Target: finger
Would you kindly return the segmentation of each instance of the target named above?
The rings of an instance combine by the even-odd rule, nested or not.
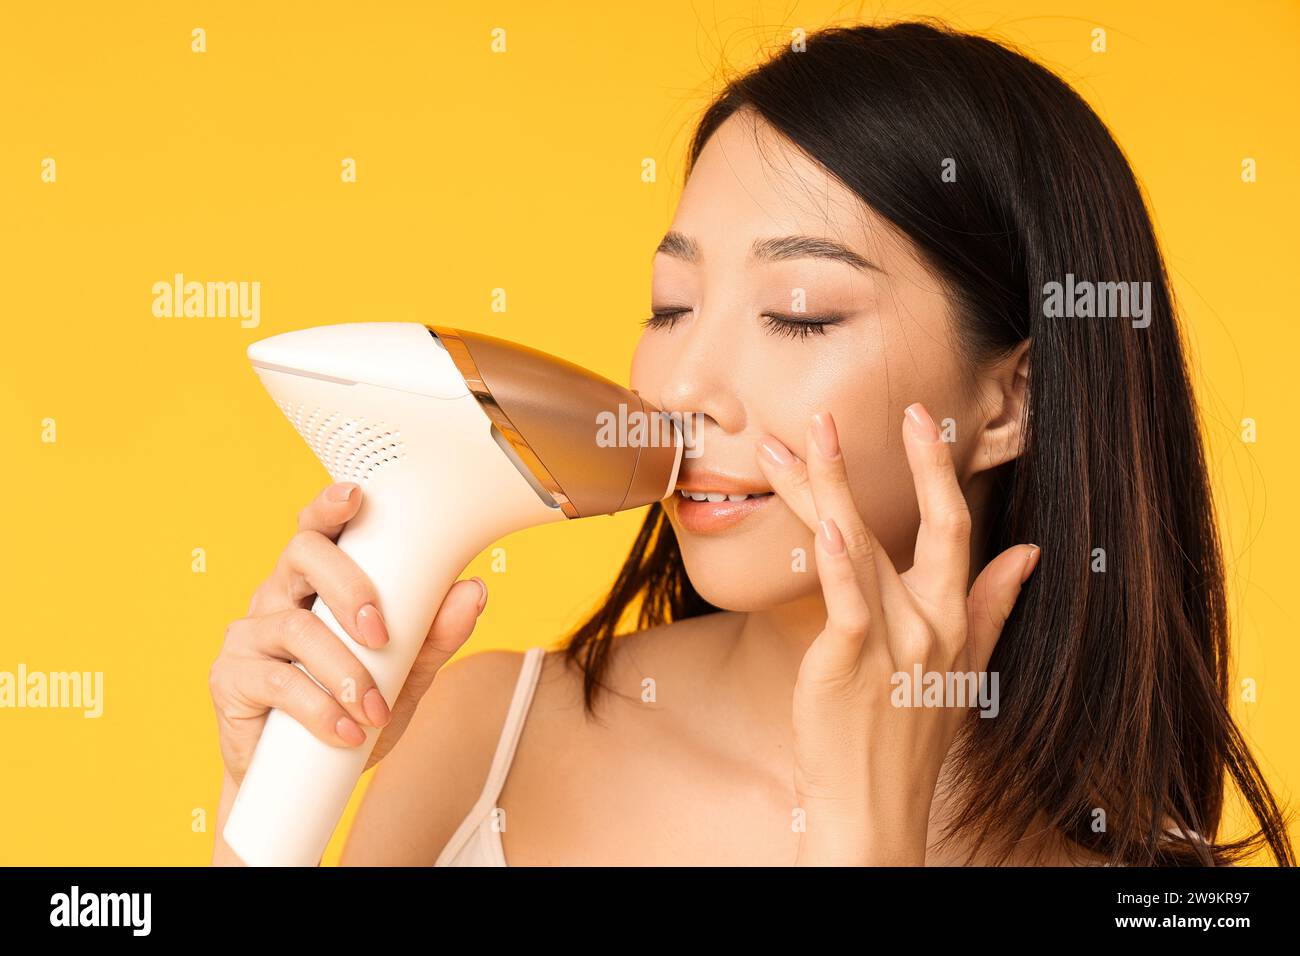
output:
[[[316,531],[331,539],[337,538],[348,520],[355,516],[361,504],[362,494],[360,486],[355,481],[330,484],[299,513],[297,519],[297,531]]]
[[[273,577],[283,582],[285,602],[291,607],[307,606],[314,595],[319,595],[339,623],[352,638],[364,646],[378,648],[387,644],[389,638],[378,604],[377,592],[369,578],[349,555],[322,533],[310,530],[297,533],[282,552]]]
[[[243,645],[257,655],[287,662],[300,662],[312,679],[318,683],[359,722],[378,727],[386,725],[390,718],[389,707],[372,676],[358,659],[327,625],[312,611],[300,607],[248,620],[248,634],[240,639]]]
[[[807,527],[815,533],[818,529],[818,518],[805,463],[774,435],[764,435],[756,446],[756,455],[761,469],[774,491]]]
[[[336,540],[347,521],[354,517],[360,505],[362,493],[359,485],[352,482],[330,484],[299,512],[296,521],[299,532],[311,531],[319,533],[331,540]],[[288,607],[302,606],[304,595],[291,599],[284,579],[273,572],[263,584],[256,589],[250,601],[248,612],[250,616],[271,613]],[[283,566],[277,562],[276,570],[282,570]]]
[[[967,631],[971,668],[980,673],[986,669],[998,639],[1026,581],[1036,568],[1042,551],[1037,546],[1030,544],[1009,548],[987,565],[973,585],[967,603],[968,626]]]
[[[784,443],[774,436],[767,434],[762,437],[756,446],[756,455],[761,469],[774,491],[815,535],[820,527],[820,520],[806,462],[793,453]],[[887,584],[881,585],[877,575],[878,587],[888,588]]]
[[[246,675],[246,686],[240,689],[258,704],[276,708],[290,715],[319,739],[334,746],[354,747],[366,741],[365,732],[343,707],[297,667],[281,661],[265,660],[252,663]]]
[[[858,573],[859,583],[873,615],[881,616],[884,602],[898,600],[902,587],[889,557],[861,516],[853,496],[835,424],[829,412],[821,412],[811,417],[807,427],[807,466],[810,485],[819,520],[833,518],[845,541],[847,551]]]
[[[847,548],[845,540],[834,519],[829,517],[820,523],[815,538],[815,550],[818,573],[827,610],[827,623],[818,641],[826,641],[826,648],[842,665],[856,661],[860,655],[873,619],[872,613],[859,581],[859,575]]]
[[[920,517],[913,567],[907,573],[907,581],[912,590],[935,607],[946,608],[951,614],[960,614],[965,607],[969,578],[971,515],[955,472],[949,444],[942,440],[933,420],[922,404],[915,403],[907,407],[903,426],[904,445],[918,500]]]
[[[487,602],[487,587],[478,576],[455,583],[441,605],[404,686],[395,709],[401,706],[402,698],[411,697],[418,700],[430,686],[437,673],[464,644],[471,635]]]

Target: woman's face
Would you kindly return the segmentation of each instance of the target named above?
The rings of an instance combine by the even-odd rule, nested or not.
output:
[[[949,304],[936,279],[905,241],[849,191],[748,111],[729,117],[705,146],[685,188],[668,237],[654,256],[652,310],[669,314],[646,328],[634,354],[630,384],[661,409],[693,419],[693,457],[684,458],[678,486],[701,491],[772,491],[756,459],[760,437],[773,434],[800,458],[806,457],[806,429],[810,416],[825,409],[834,417],[859,510],[901,572],[909,567],[920,515],[900,436],[905,406],[922,401],[950,441],[959,477],[966,480],[979,442],[976,428],[961,429],[960,424],[981,422],[954,349]],[[692,582],[703,598],[724,609],[756,611],[820,592],[813,563],[813,534],[776,495],[751,503],[686,504],[678,492],[664,502]],[[836,317],[820,330],[783,327],[773,316],[807,321]]]

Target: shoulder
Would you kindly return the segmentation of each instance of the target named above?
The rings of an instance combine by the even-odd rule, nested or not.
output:
[[[399,749],[417,750],[426,758],[434,755],[455,761],[467,768],[464,776],[481,781],[486,775],[524,660],[524,652],[509,650],[487,650],[459,656],[441,667],[417,709],[405,734],[389,757],[396,755]]]
[[[408,744],[407,735],[426,757],[433,754],[461,765],[470,784],[480,786],[485,779],[525,661],[525,652],[510,650],[489,650],[471,653],[454,659],[440,669],[419,707],[400,745]]]
[[[428,695],[431,699],[436,695],[439,700],[449,703],[476,700],[483,704],[485,697],[494,698],[505,692],[508,697],[521,671],[526,652],[510,650],[485,650],[454,658],[439,670]]]
[[[430,865],[476,803],[485,783],[524,659],[523,651],[493,650],[466,654],[442,666],[395,747],[378,763],[349,833],[344,862],[355,865]]]

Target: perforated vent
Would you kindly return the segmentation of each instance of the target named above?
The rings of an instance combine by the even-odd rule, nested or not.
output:
[[[361,417],[348,417],[336,412],[328,415],[320,408],[308,410],[300,403],[276,402],[301,436],[317,456],[335,481],[350,481],[367,482],[379,471],[406,457],[400,432],[380,421],[368,421]]]

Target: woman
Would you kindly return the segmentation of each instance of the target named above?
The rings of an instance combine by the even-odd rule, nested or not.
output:
[[[360,492],[316,499],[299,517],[300,531],[229,636],[211,675],[227,769],[221,826],[270,706],[280,706],[339,747],[360,741],[359,720],[385,728],[370,762],[382,759],[351,831],[342,861],[359,864],[1229,864],[1265,846],[1281,864],[1294,861],[1281,813],[1230,716],[1223,570],[1200,436],[1167,278],[1139,188],[1120,150],[1092,110],[1052,73],[994,42],[918,23],[826,29],[734,81],[705,113],[691,145],[685,191],[655,260],[652,313],[634,356],[631,385],[664,410],[694,416],[700,457],[687,459],[677,494],[653,506],[607,601],[555,654],[480,653],[443,666],[469,635],[487,592],[481,581],[457,583],[447,598],[410,680],[390,714],[377,692],[337,702],[286,662],[296,658],[328,686],[374,687],[352,655],[305,609],[317,591],[362,644],[386,640],[366,576],[331,542],[360,504]],[[1227,772],[1260,825],[1241,841],[1218,841]],[[963,676],[977,679],[978,698],[953,699]],[[215,862],[236,862],[218,835]],[[632,610],[639,629],[614,637]]]

